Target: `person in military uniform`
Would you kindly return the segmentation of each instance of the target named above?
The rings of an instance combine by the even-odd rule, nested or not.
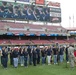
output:
[[[73,45],[70,45],[68,49],[68,53],[69,57],[70,65],[71,68],[74,68],[74,49]]]

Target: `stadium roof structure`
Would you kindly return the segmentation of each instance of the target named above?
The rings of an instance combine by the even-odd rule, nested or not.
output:
[[[71,27],[73,28],[65,28],[69,31],[76,31],[76,27]]]

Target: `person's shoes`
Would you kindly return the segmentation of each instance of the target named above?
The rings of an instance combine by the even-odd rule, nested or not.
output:
[[[74,70],[74,67],[71,67],[71,70]]]
[[[57,62],[56,64],[58,64]]]
[[[22,63],[21,66],[24,66]]]
[[[6,69],[7,71],[7,68],[3,68]]]
[[[47,64],[50,65],[52,64]]]
[[[68,61],[67,63],[69,63]]]
[[[16,66],[15,68],[17,68]]]
[[[28,68],[28,66],[25,66],[25,68]]]

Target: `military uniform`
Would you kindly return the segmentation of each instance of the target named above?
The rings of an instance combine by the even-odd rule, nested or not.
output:
[[[68,49],[68,53],[69,57],[70,65],[71,68],[74,68],[74,47],[70,46]]]

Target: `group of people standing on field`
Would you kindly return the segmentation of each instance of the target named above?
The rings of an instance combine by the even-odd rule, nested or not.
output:
[[[59,46],[54,45],[52,46],[40,46],[42,47],[38,46],[23,46],[15,47],[17,46],[13,47],[14,46],[9,47],[5,47],[5,46],[1,48],[0,52],[1,60],[1,65],[5,68],[7,68],[8,62],[10,58],[10,65],[13,65],[16,69],[20,63],[21,66],[28,67],[28,65],[32,65],[32,63],[35,67],[36,65],[42,63],[40,64],[45,65],[47,63],[49,65],[51,65],[53,63],[54,64],[58,64],[60,62],[61,64],[64,60],[64,54],[66,54],[66,59],[67,63],[70,62],[71,67],[74,67],[74,61],[76,61],[76,59],[74,59],[75,55],[74,50],[75,50],[73,46],[72,45],[65,47],[63,45]]]

